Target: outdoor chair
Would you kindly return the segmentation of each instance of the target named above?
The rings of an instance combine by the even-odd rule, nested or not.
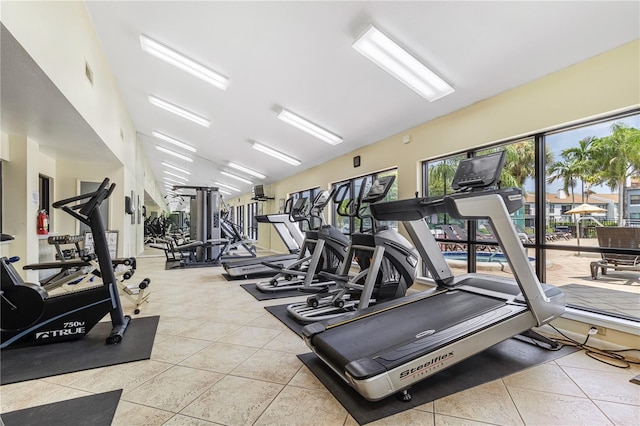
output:
[[[446,238],[450,240],[466,240],[466,232],[463,236],[459,234],[453,230],[452,225],[447,224],[439,225],[441,229],[444,233]],[[466,244],[461,243],[443,242],[439,244],[441,244],[441,251],[466,251]]]
[[[492,243],[497,243],[497,241],[493,235],[485,235],[479,232],[476,232],[476,239],[478,242],[477,249],[481,251],[495,251],[500,247],[492,245],[483,245],[482,242],[484,241]],[[451,224],[451,227],[456,234],[460,236],[460,239],[467,240],[468,236],[467,231],[458,225]]]
[[[596,232],[599,246],[605,248],[625,248],[640,249],[640,227],[597,227]],[[590,268],[592,279],[597,279],[599,268],[603,276],[607,274],[607,269],[612,269],[616,271],[640,271],[640,255],[618,254],[603,253],[601,260],[591,262]]]

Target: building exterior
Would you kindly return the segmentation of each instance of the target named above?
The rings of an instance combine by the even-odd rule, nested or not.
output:
[[[570,214],[566,214],[567,211],[582,204],[589,204],[606,210],[606,213],[596,213],[590,214],[600,222],[617,220],[618,208],[619,194],[589,194],[588,196],[578,193],[573,195],[567,194],[562,190],[559,190],[555,193],[546,193],[545,198],[546,204],[545,209],[548,226],[553,229],[557,224],[562,224],[573,223],[575,218]],[[527,194],[525,206],[525,227],[533,227],[535,222],[535,206],[533,194]],[[640,215],[640,187],[638,187],[636,193],[637,211]]]

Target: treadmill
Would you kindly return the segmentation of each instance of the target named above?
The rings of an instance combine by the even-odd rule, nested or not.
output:
[[[530,329],[554,320],[565,312],[564,294],[556,288],[539,282],[509,216],[523,206],[524,200],[519,188],[501,189],[497,187],[505,153],[501,152],[460,161],[452,186],[458,192],[448,195],[371,204],[372,215],[379,220],[398,220],[402,222],[437,285],[435,289],[376,305],[354,313],[305,326],[302,331],[305,342],[330,368],[367,400],[374,401],[396,394],[404,402],[412,399],[408,389],[414,384],[502,341],[520,334],[536,338],[552,346],[558,345]],[[454,277],[424,219],[431,215],[443,213],[462,219],[489,219],[515,278],[511,278],[471,273]]]
[[[287,254],[280,254],[228,261],[222,263],[226,273],[231,277],[236,279],[276,275],[278,271],[272,267],[264,264],[278,265],[283,268],[286,268],[297,262],[304,239],[304,235],[297,223],[291,219],[291,211],[297,208],[301,203],[305,203],[307,199],[298,199],[295,206],[291,197],[287,202],[285,210],[290,212],[277,214],[259,215],[255,217],[257,222],[262,223],[271,223],[290,252]]]

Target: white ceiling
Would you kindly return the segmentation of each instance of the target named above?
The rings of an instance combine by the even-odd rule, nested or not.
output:
[[[640,34],[640,2],[279,2],[91,1],[85,3],[154,172],[160,182],[163,175],[160,161],[164,159],[182,165],[154,149],[155,144],[171,146],[150,136],[154,129],[198,147],[189,185],[212,185],[214,180],[234,185],[246,192],[252,187],[219,174],[230,160],[266,174],[268,179],[254,183],[273,182],[497,94],[536,79],[638,38]],[[388,34],[455,87],[456,93],[430,103],[360,55],[350,45],[372,23]],[[231,78],[227,91],[219,90],[141,51],[138,35],[144,34]],[[344,143],[333,147],[275,118],[281,107],[296,112],[344,138]],[[208,117],[213,123],[208,129],[154,107],[147,101],[150,93]],[[294,167],[251,149],[253,139],[303,160],[302,166]]]

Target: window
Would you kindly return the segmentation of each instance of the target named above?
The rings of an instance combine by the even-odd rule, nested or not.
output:
[[[502,177],[503,186],[518,186],[524,190],[526,203],[524,208],[512,215],[512,219],[541,281],[561,287],[570,307],[640,322],[640,307],[637,303],[638,293],[628,286],[628,282],[637,282],[640,278],[640,271],[608,269],[606,275],[597,274],[597,280],[592,278],[592,265],[604,260],[609,252],[638,256],[640,251],[637,247],[608,246],[597,237],[609,227],[623,228],[622,233],[632,234],[631,228],[640,227],[640,193],[634,179],[640,172],[640,114],[636,111],[632,113],[551,132],[533,135],[527,139],[485,149],[471,151],[444,158],[431,159],[423,163],[423,193],[429,196],[448,193],[452,172],[460,159],[498,149],[508,150]],[[486,237],[490,236],[491,230],[484,221],[469,221],[457,223],[444,215],[439,215],[428,220],[443,250],[460,252],[481,253],[484,245],[490,248],[494,245]],[[446,224],[457,225],[464,236],[462,244],[439,228]],[[481,269],[477,256],[466,256],[460,268],[473,272]],[[602,164],[610,165],[603,169]]]
[[[246,230],[245,228],[244,211],[244,205],[240,205],[236,207],[236,212],[237,224],[242,234],[245,234]]]
[[[363,184],[364,186],[364,195],[376,178],[392,175],[397,176],[386,196],[382,201],[390,201],[397,200],[398,194],[397,169],[390,169],[385,171],[362,176],[348,180],[334,183],[332,188],[336,189],[345,184],[347,189],[341,206],[334,206],[334,210],[332,213],[332,224],[342,232],[347,235],[364,230],[369,229],[371,226],[370,218],[366,223],[361,223],[360,219],[354,216],[352,208],[353,204],[352,199],[359,196]],[[397,221],[382,222],[381,225],[397,229]],[[368,208],[361,211],[361,215],[365,216],[369,215]]]
[[[247,205],[248,217],[248,237],[253,240],[258,240],[258,223],[256,217],[258,214],[258,202],[254,202]]]

